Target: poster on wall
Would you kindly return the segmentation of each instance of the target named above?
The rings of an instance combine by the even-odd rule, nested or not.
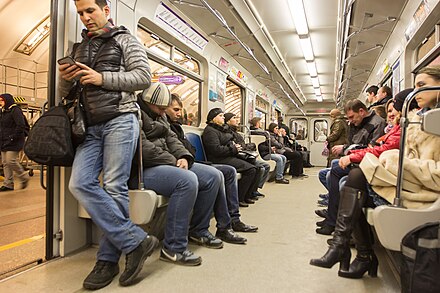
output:
[[[250,120],[254,117],[255,99],[255,92],[252,91],[248,89],[247,92],[247,104],[248,114],[247,119]]]
[[[221,71],[219,70],[217,70],[217,80],[216,82],[217,88],[216,90],[218,98],[217,97],[218,101],[224,103],[224,101],[226,93],[226,81],[227,75]]]
[[[209,77],[209,92],[208,96],[209,100],[210,101],[214,102],[218,100],[218,96],[216,86],[217,75],[215,74],[211,74]]]

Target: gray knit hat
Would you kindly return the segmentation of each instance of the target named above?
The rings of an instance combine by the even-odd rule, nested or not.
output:
[[[140,97],[144,102],[152,104],[159,106],[168,106],[170,102],[170,97],[171,95],[169,90],[166,85],[162,83],[156,82],[157,83],[152,83],[150,87],[142,92]]]

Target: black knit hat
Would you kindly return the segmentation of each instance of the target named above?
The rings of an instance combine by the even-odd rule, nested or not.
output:
[[[393,107],[398,111],[401,112],[403,107],[403,104],[406,98],[414,89],[413,88],[409,88],[402,91],[395,95],[393,102],[394,101]],[[413,99],[410,104],[409,106],[409,110],[412,110],[419,107],[418,106],[416,99]]]
[[[221,113],[223,113],[223,110],[220,108],[214,108],[210,110],[207,116],[207,123],[211,122],[215,117]]]
[[[231,113],[229,112],[224,114],[225,119],[225,123],[226,123],[232,118],[236,116],[234,113]]]

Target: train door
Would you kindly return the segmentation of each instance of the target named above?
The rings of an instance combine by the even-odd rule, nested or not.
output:
[[[310,160],[312,165],[319,166],[326,166],[327,162],[327,157],[322,156],[322,151],[323,151],[330,126],[330,118],[319,118],[312,118],[310,121],[310,127],[309,125],[310,133]]]
[[[290,127],[291,138],[296,140],[299,144],[307,148],[309,148],[308,139],[308,122],[307,118],[290,118],[288,126]]]
[[[10,178],[11,170],[0,164],[0,186],[9,187],[8,191],[3,188],[0,194],[0,280],[36,265],[51,257],[52,253],[48,253],[52,242],[52,223],[52,201],[48,194],[52,192],[53,184],[47,180],[47,169],[28,159],[23,151],[19,151],[17,160],[23,167],[28,178],[27,184],[23,184],[15,172]],[[45,0],[35,9],[29,9],[32,1],[7,1],[0,10],[0,25],[6,27],[11,23],[20,24],[7,32],[3,32],[2,39],[9,40],[8,50],[1,50],[0,59],[0,93],[8,93],[12,95],[16,105],[21,108],[31,128],[40,116],[49,94],[48,81],[49,70],[48,63],[49,57],[50,7],[50,1]]]

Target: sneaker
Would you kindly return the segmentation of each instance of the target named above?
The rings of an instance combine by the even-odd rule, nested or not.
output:
[[[280,178],[282,179],[277,179],[276,178],[275,183],[284,184],[289,184],[289,180],[284,178]]]
[[[234,222],[231,224],[233,231],[238,232],[255,232],[259,229],[258,228],[257,226],[248,225],[240,221],[236,222]]]
[[[91,272],[86,278],[83,283],[83,288],[91,290],[96,290],[104,287],[111,283],[113,279],[119,272],[119,265],[116,263],[105,261],[98,260],[95,265],[95,266]]]
[[[329,200],[327,199],[321,199],[323,200],[318,200],[318,202],[317,202],[319,206],[324,206],[322,207],[328,206],[329,202]]]
[[[216,236],[225,242],[233,244],[245,244],[247,241],[247,239],[237,234],[231,229],[218,229],[216,233]]]
[[[127,286],[133,284],[134,279],[135,279],[141,270],[146,259],[152,254],[154,250],[157,246],[159,242],[157,238],[149,235],[131,252],[126,255],[126,263],[124,272],[120,275],[119,282],[121,286]]]
[[[202,263],[202,259],[201,257],[196,255],[192,252],[190,250],[186,250],[181,253],[173,252],[170,251],[163,247],[161,250],[160,257],[161,260],[174,263],[176,264],[188,266],[196,266],[201,264]]]
[[[0,192],[11,191],[15,190],[13,189],[15,188],[10,188],[5,186],[1,186],[0,188]]]
[[[220,249],[223,247],[223,242],[219,239],[214,236],[208,231],[205,235],[199,237],[197,236],[189,236],[189,240],[199,245],[207,247],[207,248]]]

